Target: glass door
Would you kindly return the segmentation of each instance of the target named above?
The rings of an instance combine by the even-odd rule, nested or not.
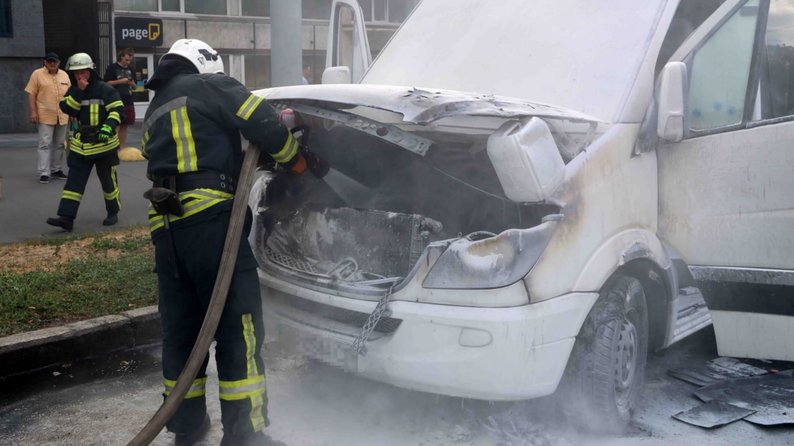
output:
[[[148,107],[150,101],[153,96],[153,92],[144,88],[145,83],[154,69],[152,54],[136,54],[134,60],[134,67],[136,74],[137,87],[133,91],[133,98],[135,106],[135,111],[137,120],[142,120]]]

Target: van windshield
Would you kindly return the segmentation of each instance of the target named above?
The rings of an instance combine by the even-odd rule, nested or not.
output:
[[[367,84],[381,84],[446,89],[509,96],[571,108],[608,121],[616,119],[644,56],[666,0],[643,0],[640,8],[636,0],[612,0],[606,3],[580,0],[533,1],[521,0],[423,0],[380,54],[361,82]]]

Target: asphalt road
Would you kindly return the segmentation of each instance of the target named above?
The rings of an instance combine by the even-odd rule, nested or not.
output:
[[[667,369],[702,363],[717,356],[712,329],[707,329],[650,358],[643,407],[637,415],[629,433],[624,436],[596,436],[577,431],[550,411],[551,401],[544,399],[515,404],[490,404],[405,390],[353,376],[333,367],[309,360],[291,351],[286,342],[271,339],[265,346],[268,374],[271,425],[267,430],[273,438],[292,446],[371,446],[375,445],[410,446],[510,445],[515,446],[563,445],[590,446],[613,445],[667,446],[708,445],[732,446],[759,445],[780,446],[794,444],[794,430],[790,428],[762,428],[742,420],[710,431],[674,420],[670,415],[702,404],[692,394],[696,387],[668,376]],[[23,381],[4,383],[0,404],[0,445],[123,445],[136,434],[160,404],[161,381],[157,346],[131,353],[45,371]],[[218,444],[221,434],[216,385],[217,374],[210,365],[208,389],[208,404],[213,426],[206,444]],[[172,436],[163,431],[154,442],[155,446],[170,444]]]

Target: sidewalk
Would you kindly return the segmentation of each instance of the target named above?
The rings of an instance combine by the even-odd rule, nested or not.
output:
[[[0,384],[4,377],[26,373],[66,362],[103,355],[113,351],[159,342],[160,336],[159,318],[156,305],[123,313],[0,338]],[[49,184],[39,184],[36,169],[37,133],[23,133],[19,134],[0,134],[0,244],[56,238],[71,234],[46,224],[46,218],[55,216],[65,181],[52,179]],[[119,214],[119,223],[112,227],[101,226],[106,213],[101,187],[94,172],[90,177],[76,220],[73,234],[87,234],[147,223],[148,201],[143,198],[143,193],[151,184],[146,178],[146,161],[122,162],[117,169],[122,208]],[[139,146],[141,127],[139,123],[130,128],[127,146]]]
[[[20,134],[0,134],[0,222],[0,244],[57,237],[68,234],[57,228],[46,224],[46,218],[55,216],[64,184],[62,180],[51,179],[50,184],[39,184],[36,170],[37,154],[37,133],[24,133]],[[100,225],[106,214],[101,188],[95,173],[90,176],[75,223],[74,234],[83,234],[104,231],[114,228],[145,224],[147,220],[148,201],[143,198],[143,192],[151,186],[145,175],[146,166],[145,162],[122,162],[117,169],[122,208],[119,214],[119,224],[111,228]],[[140,122],[129,131],[128,145],[137,146],[140,140]],[[64,172],[69,169],[64,165]]]

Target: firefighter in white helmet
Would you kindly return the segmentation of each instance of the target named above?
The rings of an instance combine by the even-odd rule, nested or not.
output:
[[[142,153],[148,160],[147,176],[153,181],[153,190],[146,196],[152,200],[149,221],[155,246],[163,337],[162,357],[165,393],[169,393],[188,359],[210,300],[228,227],[233,195],[242,161],[240,133],[282,166],[298,174],[307,169],[320,176],[316,162],[307,162],[289,130],[279,122],[277,112],[259,96],[253,94],[236,80],[223,74],[223,62],[219,54],[204,42],[194,39],[177,40],[162,59],[146,86],[156,92],[145,116],[143,127]],[[274,443],[262,431],[268,424],[264,361],[261,356],[264,333],[257,265],[247,240],[251,219],[249,211],[225,308],[216,333],[216,352],[223,431],[222,445],[261,445]],[[175,433],[177,444],[193,444],[203,437],[209,425],[205,399],[206,361],[180,408],[166,426]]]
[[[66,64],[66,70],[72,80],[72,85],[60,103],[61,110],[77,119],[78,128],[70,138],[67,160],[69,172],[57,212],[57,217],[47,219],[48,224],[71,231],[91,171],[94,167],[103,190],[107,215],[102,225],[115,225],[118,220],[117,215],[120,209],[120,197],[115,166],[119,164],[118,152],[119,142],[115,129],[123,119],[124,107],[116,89],[103,82],[94,70],[95,66],[90,56],[85,53],[76,53],[69,58]]]

